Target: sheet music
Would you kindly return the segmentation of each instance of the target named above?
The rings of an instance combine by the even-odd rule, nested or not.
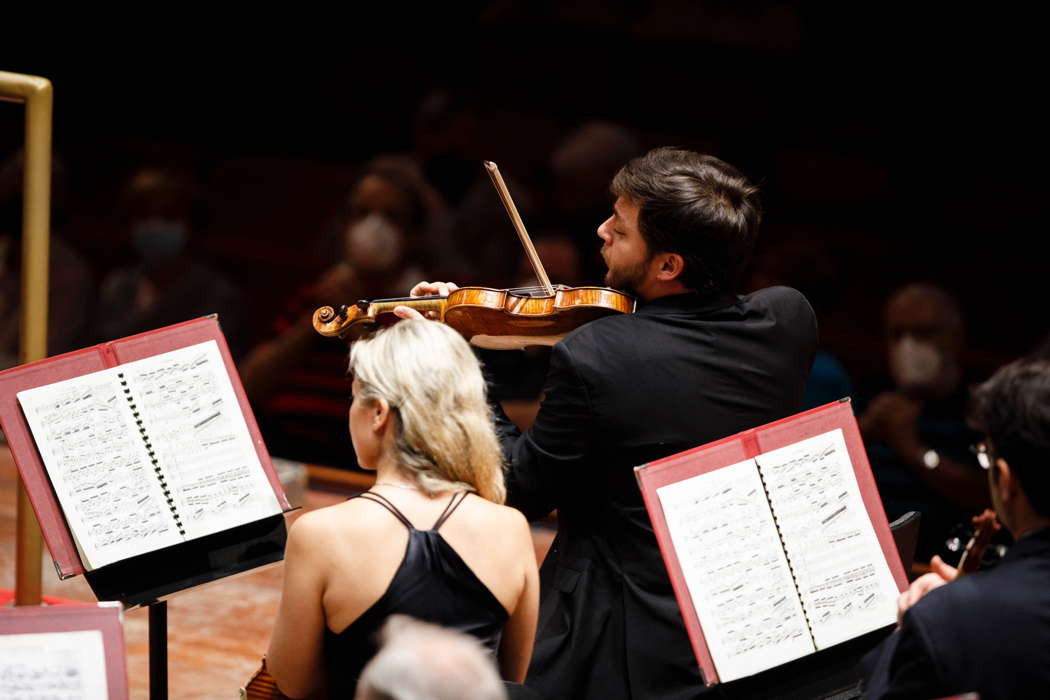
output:
[[[106,700],[108,693],[103,638],[99,630],[0,635],[0,700]]]
[[[155,474],[154,468],[135,424],[135,420],[115,370],[108,369],[25,391],[17,394],[52,484],[85,564],[93,568],[182,541]]]
[[[863,503],[841,429],[837,429],[764,454],[755,458],[761,471],[817,646],[821,649],[895,622],[898,591]]]
[[[751,675],[815,651],[754,461],[745,461],[657,489],[671,538],[721,682]]]
[[[147,430],[188,539],[223,530],[280,513],[280,507],[260,463],[216,343],[209,341],[120,366],[133,392],[139,413]]]

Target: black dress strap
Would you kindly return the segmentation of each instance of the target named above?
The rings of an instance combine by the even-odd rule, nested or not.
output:
[[[463,491],[454,494],[442,513],[434,524],[431,529],[437,531],[442,526],[468,495],[468,491]]]
[[[355,498],[362,498],[374,502],[381,505],[389,511],[405,525],[410,531],[415,529],[411,522],[399,511],[390,500],[378,493],[370,491],[366,491],[350,497],[348,500]]]

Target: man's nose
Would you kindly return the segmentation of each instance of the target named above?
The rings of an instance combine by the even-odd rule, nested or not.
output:
[[[605,221],[598,227],[597,232],[598,237],[607,242],[612,238],[608,230],[611,225],[612,217],[611,217]]]

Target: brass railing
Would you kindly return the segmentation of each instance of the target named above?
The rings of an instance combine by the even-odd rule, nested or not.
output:
[[[25,103],[25,140],[21,290],[21,342],[19,358],[22,363],[43,359],[47,353],[50,190],[51,170],[53,93],[50,81],[40,77],[0,71],[0,99]],[[15,605],[35,605],[40,603],[42,590],[42,536],[25,489],[19,481],[17,518],[16,591]]]

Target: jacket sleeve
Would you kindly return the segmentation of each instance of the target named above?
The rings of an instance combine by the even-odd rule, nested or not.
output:
[[[864,700],[906,700],[910,698],[931,698],[952,695],[952,690],[940,682],[940,674],[911,610],[905,613],[901,627],[888,637],[880,647],[875,666],[868,672]]]
[[[571,351],[564,342],[554,345],[539,412],[531,428],[522,434],[500,410],[496,410],[497,428],[507,466],[507,503],[523,512],[530,521],[543,517],[559,506],[559,494],[568,478],[579,478],[588,458],[594,422],[589,395]]]

